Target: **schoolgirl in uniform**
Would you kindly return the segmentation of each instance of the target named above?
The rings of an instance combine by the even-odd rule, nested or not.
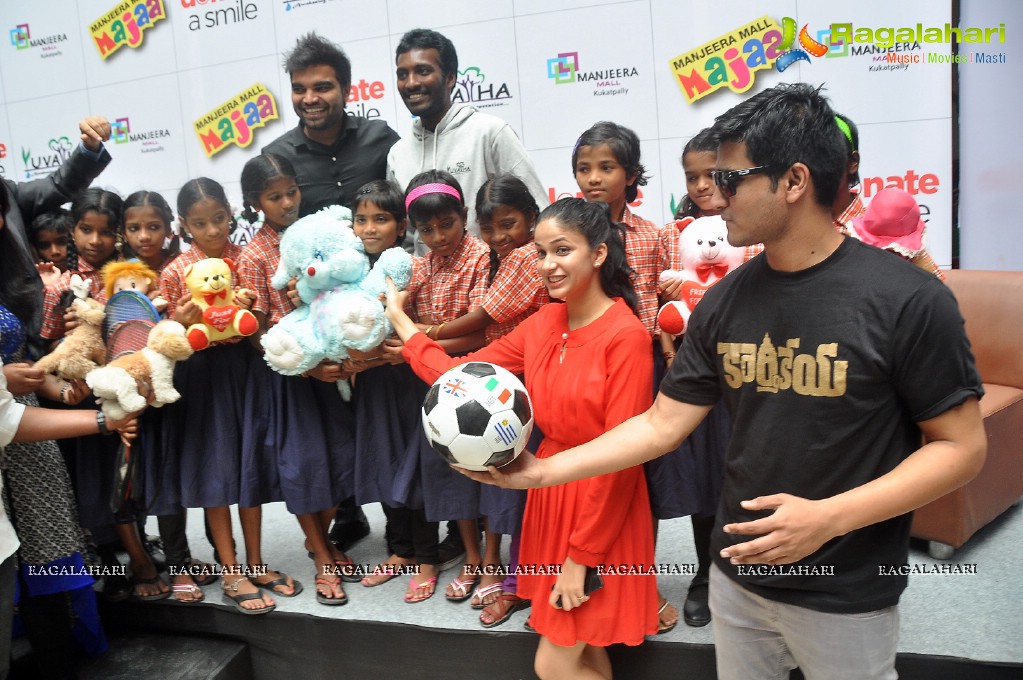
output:
[[[274,371],[259,358],[253,364],[246,390],[246,413],[258,413],[266,428],[247,428],[242,436],[249,441],[244,448],[265,448],[265,458],[274,464],[271,473],[290,512],[295,514],[306,538],[306,547],[316,564],[316,598],[323,605],[344,605],[348,600],[342,585],[342,573],[351,570],[351,560],[329,541],[327,532],[338,501],[351,495],[354,454],[354,418],[348,404],[343,401],[335,383],[345,377],[339,363],[326,361],[302,376],[284,376]],[[258,354],[262,354],[258,338],[294,308],[285,291],[275,290],[269,282],[279,266],[281,234],[298,218],[301,195],[294,168],[288,160],[275,154],[263,154],[246,162],[240,180],[248,219],[255,223],[257,210],[263,213],[263,225],[243,251],[239,264],[240,283],[256,292],[253,310],[261,329],[251,338]]]
[[[276,595],[291,597],[301,592],[301,585],[290,577],[267,568],[261,554],[261,503],[277,500],[261,482],[259,472],[266,467],[258,457],[259,452],[243,448],[243,431],[256,426],[244,411],[246,379],[256,355],[250,343],[235,337],[203,349],[175,367],[175,385],[182,394],[181,400],[166,407],[162,448],[164,479],[150,503],[155,514],[170,514],[180,508],[205,507],[218,559],[223,568],[223,599],[244,614],[264,614],[276,608],[272,596],[258,591],[264,587]],[[174,307],[172,317],[186,326],[201,320],[200,308],[190,300],[184,272],[189,265],[208,257],[238,259],[242,249],[227,240],[234,224],[229,203],[221,184],[202,176],[186,183],[178,193],[177,210],[184,237],[191,242],[191,248],[165,267],[160,286],[164,298]],[[247,563],[243,568],[238,562],[232,532],[230,506],[238,504]],[[234,296],[237,304],[251,303],[251,294],[241,290]]]
[[[537,271],[533,231],[540,210],[525,184],[516,176],[507,174],[489,180],[480,188],[476,198],[476,214],[482,239],[489,247],[490,267],[487,290],[480,307],[442,327],[435,335],[440,339],[467,334],[484,324],[486,345],[509,332],[550,300]],[[481,624],[487,627],[498,625],[529,603],[516,595],[516,578],[514,573],[503,579],[499,571],[501,534],[512,535],[511,566],[517,565],[518,538],[525,499],[524,493],[484,485],[480,491],[481,513],[485,520],[485,552],[482,559],[484,568],[472,600],[473,608],[483,610],[480,617]],[[467,546],[478,546],[477,533],[473,532],[462,538]],[[449,589],[454,590],[466,579],[462,575]]]
[[[486,246],[466,231],[467,212],[461,188],[456,179],[444,171],[432,170],[416,175],[406,188],[405,203],[409,220],[429,249],[425,256],[416,260],[409,289],[411,314],[432,338],[447,323],[455,320],[479,306],[485,293],[489,269],[489,257]],[[429,446],[420,428],[417,437],[409,442],[409,450],[395,474],[391,500],[417,514],[413,525],[416,538],[415,558],[420,571],[411,579],[405,597],[407,603],[419,602],[433,596],[437,577],[436,521],[445,520],[467,520],[459,527],[464,539],[467,530],[475,534],[479,515],[478,485],[453,471]],[[483,331],[442,342],[451,353],[461,353],[483,345]],[[477,549],[476,556],[468,552],[464,574],[476,571],[481,559]],[[417,415],[428,386],[418,382],[414,385]],[[384,352],[392,358],[400,357],[400,343],[385,345]],[[469,596],[463,590],[459,594],[463,600]]]
[[[143,544],[132,507],[116,514],[110,511],[110,500],[113,489],[113,473],[119,446],[117,438],[95,435],[76,439],[72,471],[82,526],[90,530],[104,564],[108,566],[120,566],[115,554],[119,543],[129,554],[130,589],[120,577],[108,577],[103,592],[109,599],[118,600],[131,596],[141,600],[158,600],[169,596],[170,588],[159,574]],[[69,308],[72,275],[77,274],[92,285],[90,296],[102,303],[108,298],[100,275],[103,265],[117,258],[124,204],[116,193],[93,187],[82,191],[71,204],[71,216],[74,223],[71,240],[68,244],[67,269],[56,282],[45,291],[41,336],[48,341],[57,341],[78,324],[76,313]],[[93,408],[96,402],[89,400],[82,405]]]

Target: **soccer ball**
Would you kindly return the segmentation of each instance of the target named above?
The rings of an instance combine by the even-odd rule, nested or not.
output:
[[[486,470],[487,466],[502,466],[512,461],[526,447],[533,425],[532,405],[525,388],[515,375],[500,367],[489,363],[472,362],[455,367],[441,375],[427,393],[422,410],[424,428],[428,442],[449,464],[472,470]]]

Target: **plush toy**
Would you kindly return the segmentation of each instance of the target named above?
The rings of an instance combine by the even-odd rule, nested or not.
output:
[[[151,290],[159,284],[159,275],[146,264],[136,259],[125,261],[117,261],[106,264],[101,271],[102,278],[108,300],[118,292],[125,290],[132,290],[148,297]],[[156,309],[162,313],[167,307],[167,301],[158,295],[150,299]]]
[[[232,285],[232,272],[236,269],[231,259],[206,258],[189,265],[184,270],[185,282],[191,293],[191,300],[202,309],[202,322],[188,326],[187,336],[192,348],[197,351],[206,348],[213,342],[233,337],[253,335],[258,329],[258,322],[250,311],[234,304],[235,294]]]
[[[706,216],[698,218],[685,218],[676,222],[676,227],[679,231],[678,242],[682,269],[663,271],[660,277],[661,282],[679,279],[683,281],[679,293],[680,300],[666,303],[658,312],[658,324],[662,330],[672,335],[679,335],[683,333],[691,313],[708,289],[715,284],[729,272],[741,265],[745,258],[745,248],[731,246],[727,240],[727,231],[724,220],[718,216]]]
[[[296,221],[283,235],[280,243],[281,264],[271,282],[276,289],[284,288],[293,276],[298,276],[297,291],[305,304],[287,315],[261,338],[267,363],[275,370],[285,375],[297,375],[312,369],[323,360],[341,361],[349,356],[348,349],[368,351],[380,344],[392,331],[379,297],[386,291],[386,277],[390,276],[399,288],[407,287],[411,274],[411,257],[400,248],[392,248],[382,253],[372,270],[361,242],[352,229],[348,210],[332,207]],[[350,386],[341,380],[337,385],[346,399],[350,396]]]
[[[53,351],[35,363],[35,367],[46,373],[54,373],[65,380],[80,379],[105,361],[106,350],[101,331],[102,324],[105,317],[105,309],[103,304],[88,296],[91,286],[90,282],[76,274],[72,276],[71,289],[76,297],[70,306],[76,311],[80,324],[69,332],[64,339]]]
[[[137,381],[150,384],[152,399],[150,405],[157,407],[177,401],[181,396],[173,386],[173,371],[175,362],[185,359],[194,352],[182,324],[172,320],[165,320],[160,322],[150,331],[145,348],[113,360],[107,365],[93,370],[85,376],[86,382],[96,396],[100,399],[103,412],[110,418],[116,420],[124,418],[126,414],[139,410],[147,405],[147,398],[139,393]]]

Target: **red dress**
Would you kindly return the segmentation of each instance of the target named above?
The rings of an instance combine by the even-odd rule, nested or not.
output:
[[[636,646],[657,629],[657,596],[655,576],[634,573],[652,566],[654,551],[651,514],[643,468],[638,466],[615,473],[528,492],[520,550],[519,595],[534,600],[530,621],[537,631],[556,645],[569,646],[581,641],[602,647],[617,642]],[[569,331],[565,304],[548,304],[503,338],[465,357],[451,358],[423,334],[415,334],[405,346],[404,355],[420,378],[432,382],[449,367],[472,360],[494,363],[523,376],[533,403],[536,423],[545,436],[536,456],[545,458],[591,440],[650,406],[653,370],[648,331],[623,301],[617,300],[600,318],[580,329]],[[604,574],[605,587],[593,594],[588,602],[568,613],[547,603],[556,575],[541,573],[549,565],[562,565],[567,557],[588,566],[628,567],[634,574]],[[537,575],[527,573],[536,566]]]

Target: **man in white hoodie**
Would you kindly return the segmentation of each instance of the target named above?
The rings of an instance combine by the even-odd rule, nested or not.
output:
[[[467,104],[453,105],[451,97],[458,73],[457,53],[451,41],[440,33],[426,29],[413,29],[404,34],[396,50],[396,86],[409,111],[417,117],[413,124],[412,135],[401,139],[391,147],[387,160],[388,177],[404,190],[412,178],[423,171],[437,169],[451,173],[461,184],[468,211],[468,228],[476,237],[480,236],[474,208],[477,191],[490,178],[507,173],[514,174],[523,180],[541,209],[549,204],[547,194],[523,145],[509,124],[497,117],[481,112]]]

